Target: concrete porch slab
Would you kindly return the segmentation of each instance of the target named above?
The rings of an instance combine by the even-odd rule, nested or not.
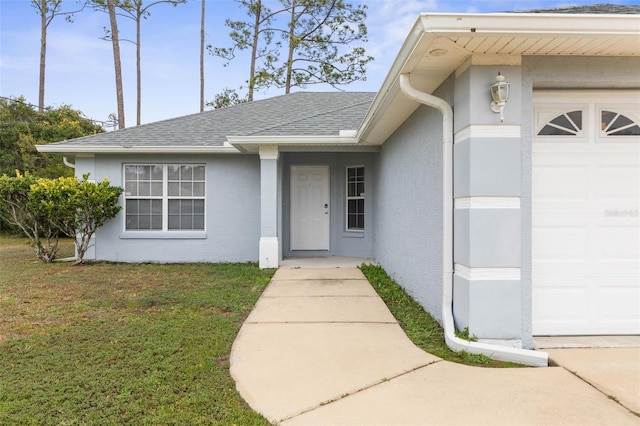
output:
[[[328,256],[324,257],[294,257],[283,259],[280,263],[280,268],[355,268],[364,263],[367,264],[375,264],[374,260],[367,258],[336,256]]]

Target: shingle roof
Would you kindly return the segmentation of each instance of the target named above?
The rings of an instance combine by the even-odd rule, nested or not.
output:
[[[124,129],[60,142],[50,145],[81,146],[198,146],[222,146],[226,140],[226,136],[264,136],[268,135],[291,136],[325,136],[338,135],[340,130],[353,130],[358,129],[376,93],[364,92],[299,92],[219,109],[180,117]]]
[[[624,6],[626,5],[602,4],[596,4],[594,5],[574,6],[546,9],[529,10],[524,13],[544,13],[567,14],[640,14],[640,6],[636,5]]]

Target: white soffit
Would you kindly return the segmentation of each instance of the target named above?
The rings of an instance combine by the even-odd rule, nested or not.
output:
[[[411,30],[382,86],[372,104],[359,133],[359,142],[381,144],[419,107],[416,102],[407,99],[399,92],[398,79],[400,74],[410,73],[412,86],[422,91],[432,93],[454,72],[460,67],[472,64],[496,65],[519,64],[521,56],[640,56],[640,15],[601,15],[503,13],[499,14],[421,14]]]

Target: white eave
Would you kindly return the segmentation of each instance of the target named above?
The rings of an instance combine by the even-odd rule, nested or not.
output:
[[[407,99],[400,93],[398,79],[401,74],[410,74],[412,86],[427,93],[433,93],[453,72],[470,63],[488,65],[518,65],[523,56],[600,56],[619,57],[640,56],[640,15],[606,15],[515,13],[494,14],[421,14],[415,23],[374,100],[358,133],[358,142],[370,144],[381,144],[418,108],[418,103]]]
[[[342,131],[337,135],[323,135],[315,136],[311,135],[267,136],[227,136],[227,142],[242,152],[251,153],[257,153],[260,146],[279,146],[279,151],[284,151],[314,149],[325,147],[331,147],[331,149],[352,149],[357,151],[361,151],[367,147],[363,144],[357,144],[357,133],[354,129],[353,131]],[[377,151],[377,146],[372,148]]]
[[[228,144],[221,146],[154,146],[100,145],[63,145],[52,144],[48,145],[36,145],[36,149],[40,152],[60,154],[146,154],[152,153],[157,154],[237,154],[242,152],[238,149]]]

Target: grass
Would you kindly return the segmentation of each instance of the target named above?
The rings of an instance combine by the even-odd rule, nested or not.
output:
[[[24,239],[0,237],[0,424],[49,425],[172,424],[269,425],[267,421],[248,406],[235,390],[235,384],[229,373],[229,356],[232,344],[241,325],[273,274],[273,270],[259,270],[256,264],[126,264],[98,263],[82,266],[65,263],[44,264],[38,261]],[[72,243],[63,243],[61,257],[73,255]]]
[[[384,301],[407,335],[417,346],[426,351],[445,360],[474,366],[493,367],[521,367],[521,365],[493,360],[483,355],[471,354],[467,352],[454,352],[445,345],[444,332],[440,324],[413,299],[404,290],[401,286],[392,280],[380,266],[362,264],[360,268],[376,291]],[[469,338],[467,329],[467,340]]]

